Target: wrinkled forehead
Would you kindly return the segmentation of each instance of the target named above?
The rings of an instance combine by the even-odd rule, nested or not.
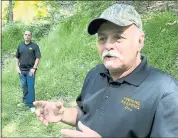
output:
[[[31,35],[31,32],[29,31],[25,31],[24,35]]]
[[[99,35],[107,33],[117,33],[121,34],[122,33],[127,29],[131,26],[130,25],[128,26],[119,26],[113,23],[106,21],[108,22],[103,22],[105,23],[101,24],[97,32],[98,36]]]

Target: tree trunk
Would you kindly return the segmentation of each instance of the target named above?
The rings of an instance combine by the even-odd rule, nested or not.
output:
[[[164,7],[165,11],[168,11],[169,9],[168,5],[168,1],[164,1]]]
[[[8,16],[9,22],[11,22],[12,24],[13,20],[13,5],[12,0],[9,0],[9,15],[8,13],[9,18]]]

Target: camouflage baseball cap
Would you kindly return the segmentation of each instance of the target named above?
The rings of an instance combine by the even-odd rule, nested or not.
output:
[[[100,25],[106,21],[109,21],[117,25],[122,26],[129,26],[127,25],[135,24],[138,28],[142,30],[142,21],[139,14],[138,13],[131,5],[121,4],[115,4],[111,6],[103,11],[103,12],[100,16],[100,17],[93,20],[89,23],[88,29],[88,33],[92,35],[97,33],[98,29],[99,29]]]

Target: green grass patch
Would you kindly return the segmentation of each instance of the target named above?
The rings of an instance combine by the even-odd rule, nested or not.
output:
[[[178,39],[177,35],[178,27],[178,23],[171,24],[177,20],[175,15],[173,13],[169,12],[161,12],[163,13],[158,13],[149,15],[144,21],[144,30],[146,35],[145,46],[143,49],[143,53],[147,56],[148,60],[149,63],[154,66],[164,71],[169,73],[175,77],[178,78],[178,73],[177,75],[178,69],[177,63],[176,61],[176,57],[178,53]]]

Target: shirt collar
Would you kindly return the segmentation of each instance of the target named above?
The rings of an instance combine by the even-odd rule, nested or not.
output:
[[[30,43],[26,44],[25,45],[25,40],[24,42],[24,45],[28,46],[29,45],[33,42],[30,41]]]
[[[141,85],[141,84],[147,77],[149,73],[150,69],[150,67],[148,66],[146,57],[143,55],[141,55],[141,63],[128,75],[115,81],[113,81],[114,82],[121,83],[126,82],[132,85],[137,86]],[[100,70],[100,74],[102,77],[106,77],[107,76],[109,80],[109,82],[113,82],[112,81],[111,75],[110,77],[109,71],[105,68],[104,64]]]

